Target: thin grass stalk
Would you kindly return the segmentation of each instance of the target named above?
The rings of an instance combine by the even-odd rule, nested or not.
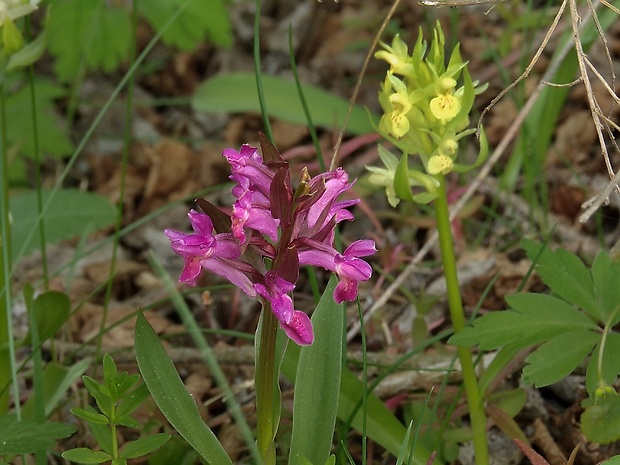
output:
[[[435,214],[443,265],[447,288],[450,313],[455,335],[465,327],[465,319],[457,273],[450,219],[449,215],[445,177],[441,176],[439,180],[438,196],[435,201]],[[471,423],[476,465],[488,465],[489,461],[488,448],[486,432],[486,416],[475,373],[471,350],[467,347],[458,346],[457,351],[461,367],[468,405]]]
[[[34,415],[36,420],[40,423],[44,423],[46,418],[45,409],[45,394],[44,377],[43,360],[39,335],[39,330],[36,318],[34,300],[34,289],[29,284],[24,290],[25,297],[29,318],[32,348],[33,370],[33,391],[32,395],[34,399]],[[46,465],[47,461],[47,451],[43,449],[35,452],[35,461],[36,465]]]
[[[2,256],[1,278],[4,289],[4,298],[0,300],[0,348],[0,397],[0,415],[8,412],[9,404],[9,392],[8,387],[12,384],[14,400],[14,409],[18,420],[21,419],[21,411],[19,389],[17,378],[15,352],[13,333],[12,306],[12,298],[10,276],[8,272],[12,267],[11,254],[11,235],[9,209],[9,188],[8,169],[7,136],[4,85],[0,80],[0,129],[1,133],[0,142],[0,156],[2,160],[2,171],[0,187],[0,204],[2,208],[0,217],[2,242],[0,246],[0,252]]]
[[[260,40],[259,36],[260,24],[260,18],[261,4],[260,0],[256,0],[256,9],[254,25],[253,49],[253,53],[257,91],[263,124],[264,128],[264,132],[268,139],[273,143],[273,139],[271,127],[263,88],[261,67],[260,52]]]
[[[10,256],[10,233],[8,191],[9,182],[8,177],[8,163],[6,147],[6,128],[4,106],[4,87],[0,82],[0,123],[1,127],[0,154],[2,166],[0,173],[0,201],[1,225],[0,236],[2,240],[0,244],[0,253],[2,260],[2,265],[0,269],[0,277],[4,290],[4,298],[0,300],[0,347],[7,347],[10,324],[10,316],[8,311],[11,307],[9,270],[11,261]],[[11,361],[8,350],[0,349],[0,415],[7,413],[9,401],[9,392],[8,387],[11,380]]]
[[[367,358],[367,343],[362,309],[358,298],[357,300],[358,314],[362,326],[360,331],[361,337],[362,365],[362,380],[364,387],[367,386],[368,381]],[[362,394],[362,465],[366,465],[367,461],[367,399],[369,394],[367,389],[363,389]],[[346,341],[346,333],[343,339],[343,341]]]
[[[125,111],[124,146],[121,158],[119,188],[119,197],[116,211],[117,211],[111,255],[109,266],[108,278],[104,296],[101,320],[99,327],[99,334],[103,334],[107,321],[109,310],[109,303],[111,299],[119,245],[120,241],[120,232],[122,228],[122,224],[124,208],[124,199],[126,184],[126,176],[130,146],[132,138],[132,110],[135,78],[135,74],[131,73],[127,85],[127,95]],[[132,30],[133,36],[130,45],[130,62],[134,62],[136,57],[137,17],[137,0],[133,0],[132,5]],[[96,359],[99,359],[100,355],[103,337],[97,338]]]
[[[45,291],[49,290],[49,275],[46,248],[45,224],[41,213],[43,208],[42,187],[41,168],[40,151],[37,113],[36,90],[34,74],[34,65],[28,66],[28,82],[30,90],[31,106],[31,115],[33,130],[33,144],[35,165],[34,169],[37,198],[37,209],[39,216],[37,223],[39,230],[41,261],[41,268],[43,276],[43,284]],[[26,38],[30,43],[30,17],[26,17],[25,28]]]

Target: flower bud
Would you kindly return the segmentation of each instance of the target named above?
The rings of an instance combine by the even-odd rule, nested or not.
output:
[[[5,56],[9,56],[17,52],[22,49],[24,42],[21,32],[17,28],[13,22],[7,17],[6,17],[2,26],[2,36],[3,52]]]

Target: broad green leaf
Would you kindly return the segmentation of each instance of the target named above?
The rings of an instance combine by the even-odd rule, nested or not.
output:
[[[336,420],[343,354],[344,307],[334,302],[333,295],[337,280],[333,275],[312,317],[315,339],[311,346],[301,348],[295,380],[292,435],[289,454],[289,464],[300,464],[299,458],[304,457],[314,464],[324,464],[329,457],[333,440],[333,434]]]
[[[538,258],[535,269],[545,284],[556,294],[567,301],[578,306],[596,318],[602,320],[600,309],[595,299],[593,282],[590,272],[581,259],[574,254],[564,249],[551,250],[546,246],[539,256],[540,245],[529,241],[523,241],[523,245],[529,258],[534,262]]]
[[[217,46],[228,47],[232,44],[232,30],[226,7],[223,0],[210,0],[206,3],[202,0],[193,0],[188,5],[186,0],[159,0],[155,2],[138,2],[137,7],[141,15],[158,31],[164,26],[171,16],[177,12],[182,6],[186,5],[184,9],[175,20],[163,33],[162,39],[164,43],[183,50],[190,50],[194,49],[207,38]]]
[[[401,423],[379,398],[371,394],[367,399],[366,411],[367,431],[368,437],[379,444],[394,455],[398,456],[407,431]],[[348,420],[355,406],[362,396],[363,384],[351,371],[345,368],[342,373],[342,377],[338,409],[338,417],[343,420]],[[430,453],[419,440],[413,451],[413,456],[411,463],[417,465],[426,464]],[[362,431],[363,413],[360,409],[355,416],[352,424],[358,431]],[[434,465],[442,465],[435,460]]]
[[[96,70],[101,69],[107,72],[115,70],[128,56],[130,50],[131,30],[129,11],[121,5],[103,0],[53,0],[48,22],[49,49],[56,59],[54,68],[57,76],[61,81],[68,82],[76,78],[82,68],[90,70]]]
[[[451,344],[468,346],[479,345],[484,350],[495,349],[514,342],[516,348],[522,348],[545,341],[565,332],[581,329],[589,329],[594,330],[598,327],[592,320],[569,304],[555,297],[543,294],[525,293],[507,296],[506,300],[514,309],[504,311],[487,313],[474,321],[472,327],[467,327],[457,334],[452,336],[449,341]]]
[[[86,448],[77,448],[66,451],[62,453],[62,457],[73,462],[84,464],[96,464],[106,462],[111,460],[112,456],[105,452],[101,451],[96,451]]]
[[[56,409],[60,401],[66,396],[69,389],[84,373],[89,367],[91,360],[88,358],[84,358],[70,367],[66,367],[55,362],[48,362],[45,367],[43,379],[45,406],[45,413],[47,417]],[[30,397],[24,406],[22,412],[23,418],[30,418],[34,417],[34,397]]]
[[[70,314],[70,302],[69,297],[65,293],[57,291],[47,291],[37,296],[34,301],[33,308],[35,319],[31,324],[36,324],[38,331],[38,336],[41,343],[52,337],[61,326],[67,321]],[[22,344],[27,345],[31,345],[31,331],[30,328]]]
[[[216,437],[202,419],[194,400],[183,384],[173,364],[155,333],[146,320],[143,315],[139,314],[136,322],[135,339],[135,346],[136,356],[141,375],[156,403],[166,418],[179,433],[200,455],[206,463],[216,465],[233,464]]]
[[[73,146],[64,123],[56,112],[55,100],[65,96],[67,91],[48,80],[37,78],[35,82],[35,101],[39,148],[41,154],[57,157],[68,156],[73,150]],[[33,159],[36,153],[30,87],[23,85],[7,95],[5,103],[6,107],[5,113],[8,117],[6,121],[8,147],[17,147],[19,154]]]
[[[381,400],[372,394],[369,394],[367,400],[367,421],[366,430],[368,437],[383,447],[394,456],[398,456],[401,446],[406,434],[406,429],[400,421],[389,411]],[[346,367],[342,368],[337,417],[342,421],[348,421],[357,403],[362,398],[363,383]],[[291,381],[295,379],[300,349],[296,344],[289,344],[282,366],[282,374]],[[415,465],[425,464],[431,454],[419,441],[414,451],[414,457],[411,463]],[[358,431],[362,431],[362,412],[358,411],[353,420],[352,426]],[[442,465],[436,459],[433,465]]]
[[[76,430],[75,426],[56,422],[47,422],[39,425],[36,421],[27,419],[18,421],[15,414],[8,415],[0,416],[0,455],[15,455],[32,453],[39,450],[45,449],[49,449],[55,446],[57,439],[69,437]]]
[[[97,194],[70,189],[58,190],[44,214],[45,224],[45,235],[47,243],[55,243],[78,236],[88,229],[96,230],[113,224],[116,214],[115,208],[103,197]],[[18,253],[23,250],[27,254],[39,247],[39,239],[36,191],[22,191],[10,197],[10,210],[12,218],[12,234],[13,258],[19,258]],[[43,195],[43,204],[46,205],[51,193],[47,190]]]
[[[609,395],[600,399],[596,403],[591,399],[587,399],[581,404],[586,408],[581,417],[581,429],[589,441],[602,444],[606,444],[615,441],[620,440],[620,397],[616,395]]]
[[[557,336],[542,345],[526,358],[526,365],[523,370],[524,382],[533,384],[538,388],[554,383],[571,374],[591,351],[596,344],[601,339],[601,335],[587,330],[579,330],[565,333]]]
[[[170,440],[159,449],[156,454],[151,455],[148,460],[148,465],[194,465],[199,463],[199,457],[195,450],[188,445],[179,435],[173,435]]]
[[[607,335],[605,341],[605,345],[603,351],[603,360],[601,366],[602,381],[606,384],[610,386],[615,382],[617,377],[620,373],[620,357],[617,355],[620,354],[620,333],[612,332]],[[593,397],[599,382],[598,362],[599,358],[600,345],[598,344],[593,353],[587,368],[586,375],[586,387],[589,395]]]
[[[143,437],[129,443],[121,450],[120,457],[126,459],[134,458],[146,455],[158,449],[169,440],[171,436],[169,434],[160,433],[149,436]]]
[[[620,320],[620,262],[613,262],[610,257],[608,252],[604,251],[600,251],[597,255],[592,265],[591,271],[596,299],[600,309],[601,321],[607,324],[610,317],[612,318],[610,325],[612,327],[616,325]]]
[[[252,112],[260,113],[260,109],[256,86],[256,79],[253,73],[237,73],[217,76],[206,81],[198,88],[192,98],[192,106],[197,111],[226,113]],[[264,75],[262,78],[267,110],[270,116],[294,123],[305,125],[307,121],[298,94],[296,85],[293,81],[273,76]],[[350,103],[347,100],[334,96],[319,88],[307,85],[302,88],[308,104],[310,114],[315,125],[331,128],[341,127]],[[373,132],[373,127],[366,112],[362,107],[354,106],[347,128],[353,134],[362,134]],[[374,120],[378,121],[378,117],[373,116]]]
[[[620,456],[615,456],[611,458],[600,463],[600,465],[620,465]]]

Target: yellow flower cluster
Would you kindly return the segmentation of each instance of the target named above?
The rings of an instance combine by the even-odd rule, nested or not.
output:
[[[403,152],[403,156],[419,155],[425,172],[409,169],[407,163],[395,162],[383,152],[381,158],[387,168],[371,168],[371,181],[387,188],[390,203],[398,203],[397,197],[426,202],[434,199],[434,186],[438,185],[435,177],[445,175],[453,171],[461,172],[472,167],[464,167],[456,163],[459,139],[475,131],[467,128],[475,94],[480,90],[471,79],[466,68],[466,63],[461,58],[458,44],[454,49],[446,63],[445,50],[445,38],[438,22],[434,30],[434,38],[429,47],[420,34],[411,54],[402,39],[397,34],[390,45],[381,43],[383,50],[376,52],[375,57],[387,62],[390,66],[379,93],[379,101],[383,110],[383,115],[377,128],[381,134]],[[407,195],[406,191],[420,186],[424,191],[422,196]],[[482,151],[476,166],[487,154]]]

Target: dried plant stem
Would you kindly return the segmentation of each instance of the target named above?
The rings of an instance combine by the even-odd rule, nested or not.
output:
[[[330,166],[330,170],[335,170],[339,150],[342,143],[351,114],[362,84],[363,78],[366,72],[369,63],[374,51],[378,44],[382,34],[399,5],[402,0],[394,0],[393,3],[381,24],[365,57],[362,67],[360,71],[351,97],[349,106],[335,146]]]

